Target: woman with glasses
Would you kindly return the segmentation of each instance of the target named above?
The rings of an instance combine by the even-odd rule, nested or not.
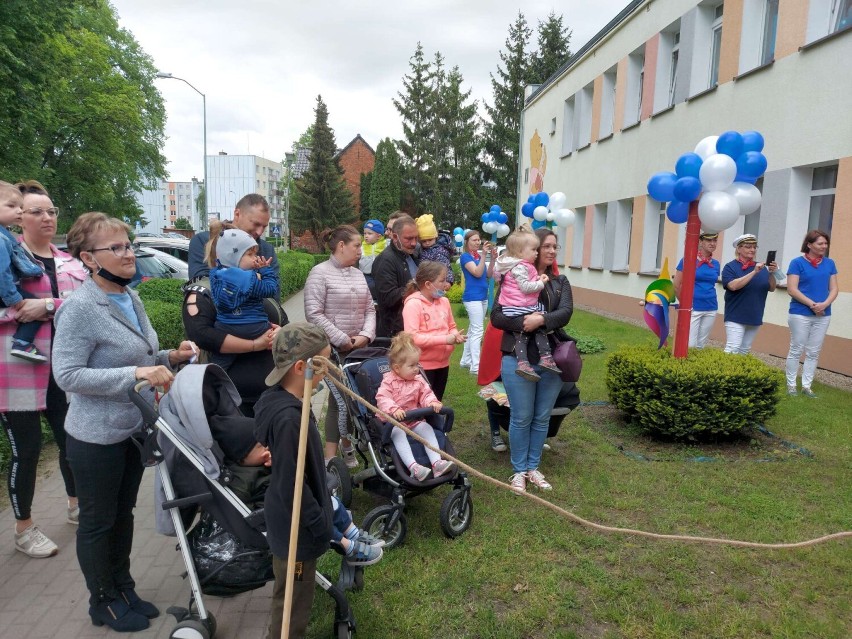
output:
[[[84,263],[91,275],[57,313],[53,365],[58,385],[69,394],[70,402],[65,424],[67,455],[74,476],[80,507],[76,552],[89,592],[89,614],[93,624],[127,632],[148,628],[150,619],[159,615],[159,609],[138,597],[129,568],[134,524],[133,512],[144,468],[139,452],[130,437],[140,429],[142,420],[138,409],[128,401],[128,390],[135,381],[146,380],[152,387],[169,385],[175,368],[195,355],[194,344],[184,341],[177,350],[159,350],[157,335],[136,292],[128,288],[136,268],[134,252],[128,238],[129,225],[100,213],[85,213],[77,219],[66,236],[70,252]]]
[[[38,463],[42,445],[41,416],[45,418],[51,429],[59,451],[59,465],[68,499],[66,517],[68,524],[76,524],[78,520],[77,498],[73,476],[66,459],[64,423],[68,405],[64,394],[57,385],[51,372],[50,362],[54,331],[53,315],[71,293],[82,285],[86,275],[82,264],[50,243],[56,232],[58,212],[43,186],[34,180],[15,185],[23,197],[20,245],[43,271],[42,277],[21,279],[22,288],[32,296],[15,309],[5,309],[0,314],[0,332],[4,347],[0,348],[0,421],[11,448],[11,457],[8,461],[8,491],[16,522],[14,531],[15,549],[31,557],[43,558],[55,555],[59,549],[32,520],[31,508],[35,489]],[[33,344],[48,357],[46,362],[33,364],[11,356],[9,346],[20,322],[40,322]]]
[[[726,344],[724,349],[725,353],[746,354],[750,352],[752,343],[761,325],[768,293],[775,290],[777,282],[773,274],[778,268],[776,263],[755,262],[757,239],[753,234],[743,234],[734,240],[733,244],[737,258],[725,265],[722,274],[722,283],[725,290],[725,303],[724,322],[726,333]]]
[[[465,282],[462,301],[469,318],[468,338],[465,343],[460,363],[461,368],[468,368],[471,374],[477,374],[479,370],[480,355],[485,317],[487,308],[488,280],[492,277],[497,253],[496,247],[489,242],[482,243],[480,232],[476,230],[468,230],[464,237],[463,252],[459,260]]]

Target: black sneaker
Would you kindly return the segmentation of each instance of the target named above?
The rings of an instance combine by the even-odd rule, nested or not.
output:
[[[47,356],[40,351],[34,344],[25,342],[19,340],[13,339],[13,343],[10,352],[11,355],[24,360],[34,363],[42,363],[47,361]]]
[[[491,439],[491,447],[493,451],[498,452],[503,452],[507,450],[507,447],[501,436],[498,434],[492,434]]]

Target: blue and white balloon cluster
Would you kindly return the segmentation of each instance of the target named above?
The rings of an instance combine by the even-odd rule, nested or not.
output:
[[[735,131],[728,131],[718,136],[709,136],[700,141],[693,152],[681,155],[676,163],[676,173],[660,172],[651,176],[647,186],[649,195],[657,200],[669,202],[666,213],[669,220],[680,225],[687,220],[690,202],[699,199],[698,212],[702,228],[707,231],[722,231],[732,226],[740,215],[747,215],[757,210],[761,204],[761,193],[754,185],[767,169],[767,161],[763,153],[764,137],[756,131],[748,131],[741,134]]]
[[[482,228],[483,232],[490,235],[496,234],[497,237],[502,238],[510,233],[511,229],[508,225],[508,215],[501,211],[501,207],[495,204],[491,206],[490,210],[482,214],[481,219],[483,223]]]
[[[564,228],[573,224],[575,220],[575,213],[570,209],[564,207],[567,198],[563,192],[556,192],[549,196],[544,191],[530,196],[527,202],[522,206],[521,211],[524,216],[533,219],[532,228],[544,227],[547,222],[552,222]]]

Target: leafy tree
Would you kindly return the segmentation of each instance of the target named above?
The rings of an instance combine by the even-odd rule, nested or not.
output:
[[[174,227],[175,229],[186,230],[194,230],[191,223],[187,218],[180,217],[175,220]]]
[[[133,194],[153,184],[166,173],[163,154],[165,112],[162,98],[154,85],[156,68],[129,32],[119,27],[114,10],[106,0],[5,0],[0,7],[0,133],[0,174],[6,179],[38,178],[50,190],[53,199],[68,215],[60,224],[63,231],[79,213],[89,210],[104,210],[130,219],[131,224],[143,216]]]
[[[360,201],[359,220],[364,222],[370,219],[370,212],[369,199],[373,174],[373,171],[360,174],[359,197]]]
[[[337,148],[333,132],[328,123],[328,109],[319,95],[317,101],[309,167],[295,185],[298,196],[290,205],[290,226],[298,233],[309,231],[319,245],[322,231],[340,224],[353,222],[355,217],[350,194],[346,186],[342,171],[335,157]]]
[[[379,142],[377,148],[370,193],[370,209],[371,215],[385,221],[393,211],[397,210],[400,206],[401,190],[400,160],[391,138],[385,138]]]
[[[432,194],[431,182],[433,177],[430,173],[433,155],[432,120],[433,94],[431,65],[425,61],[422,43],[418,42],[414,55],[409,59],[410,73],[403,78],[403,91],[397,93],[398,98],[393,100],[394,105],[402,118],[403,138],[397,142],[402,160],[402,174],[404,187],[408,191],[407,198],[412,200],[418,211],[422,211],[425,204],[430,202]]]
[[[540,84],[544,82],[560,68],[571,56],[570,46],[571,30],[563,25],[563,15],[557,16],[552,10],[544,22],[539,21],[537,38],[538,50],[531,55],[529,84]]]
[[[196,211],[198,211],[200,228],[204,229],[208,228],[206,201],[206,185],[201,181],[199,188],[198,194],[196,197]]]
[[[515,21],[510,25],[504,51],[498,53],[502,64],[498,64],[497,75],[491,74],[494,105],[485,104],[488,119],[484,121],[484,152],[483,173],[486,180],[495,182],[494,194],[498,203],[506,210],[513,210],[516,204],[517,192],[520,125],[520,116],[524,103],[524,89],[529,77],[529,58],[526,51],[531,33],[523,14],[519,13]]]

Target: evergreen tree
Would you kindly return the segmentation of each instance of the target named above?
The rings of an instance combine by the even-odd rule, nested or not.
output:
[[[485,179],[494,183],[494,196],[504,210],[514,210],[517,199],[519,145],[521,111],[524,105],[524,89],[529,76],[529,58],[526,51],[531,33],[523,14],[519,13],[514,23],[510,25],[505,45],[506,49],[499,54],[502,66],[498,64],[497,75],[491,74],[494,105],[485,105],[488,118],[484,123],[484,153],[483,172]]]
[[[538,50],[532,54],[530,64],[529,84],[540,84],[544,82],[560,68],[571,56],[570,46],[571,30],[563,25],[563,15],[557,16],[552,10],[545,22],[539,21],[537,38]]]
[[[355,217],[350,194],[346,186],[342,171],[335,156],[337,148],[333,132],[328,123],[328,110],[322,98],[318,95],[313,130],[311,152],[308,168],[300,179],[295,182],[298,197],[291,202],[290,217],[291,227],[298,233],[309,231],[319,245],[322,231],[340,224],[353,222]]]
[[[369,200],[373,173],[371,170],[371,172],[360,174],[360,186],[359,190],[360,200],[359,221],[364,222],[371,219]]]
[[[389,137],[380,141],[376,149],[376,158],[371,180],[369,200],[370,215],[385,222],[391,213],[399,208],[401,196],[401,187],[400,160],[393,142]]]
[[[397,142],[402,160],[402,169],[403,183],[407,193],[406,199],[412,199],[419,212],[431,199],[431,159],[433,155],[433,140],[431,126],[433,89],[431,85],[432,79],[432,71],[429,63],[425,61],[422,44],[418,42],[414,55],[410,59],[410,73],[403,78],[403,92],[397,92],[398,98],[393,100],[394,105],[402,118],[403,138]]]

